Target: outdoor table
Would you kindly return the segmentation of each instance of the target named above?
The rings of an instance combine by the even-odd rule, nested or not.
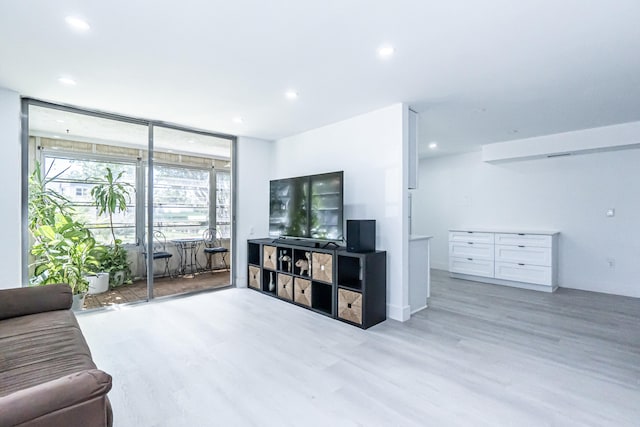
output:
[[[176,246],[180,259],[179,275],[187,275],[187,268],[190,274],[192,275],[196,273],[198,269],[197,254],[200,247],[203,242],[202,238],[197,237],[195,238],[187,238],[173,239],[171,240]]]

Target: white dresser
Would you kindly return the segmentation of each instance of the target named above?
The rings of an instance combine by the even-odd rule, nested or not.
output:
[[[559,231],[549,231],[496,230],[472,228],[449,229],[449,269],[451,277],[550,292],[557,290],[557,260]]]

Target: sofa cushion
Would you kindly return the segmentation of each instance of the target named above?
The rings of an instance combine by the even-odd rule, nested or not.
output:
[[[84,370],[97,368],[92,360],[89,349],[73,313],[69,310],[59,310],[7,319],[0,322],[0,396],[4,396],[16,391]]]
[[[72,291],[69,285],[65,284],[55,284],[51,285],[19,288],[4,289],[0,290],[0,320],[44,312],[51,311],[69,309],[72,305]]]

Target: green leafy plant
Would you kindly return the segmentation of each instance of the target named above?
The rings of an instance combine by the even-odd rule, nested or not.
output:
[[[28,185],[29,194],[28,199],[28,224],[29,230],[34,230],[43,225],[53,225],[55,222],[55,214],[70,215],[73,211],[69,200],[54,190],[47,187],[48,183],[54,180],[64,173],[66,169],[50,179],[45,178],[47,174],[43,176],[40,163],[36,162],[35,169],[29,178]]]
[[[97,246],[91,232],[80,222],[73,219],[73,210],[68,199],[51,189],[47,187],[47,183],[61,175],[48,179],[42,173],[40,166],[37,162],[35,170],[29,178],[28,226],[34,241],[30,252],[35,258],[33,263],[34,271],[30,281],[31,285],[44,285],[56,283],[67,283],[72,287],[74,294],[82,294],[88,290],[89,283],[86,276],[93,273],[97,270],[101,248]]]
[[[107,214],[112,237],[112,246],[106,248],[101,260],[101,265],[103,270],[109,272],[110,282],[113,286],[116,283],[115,278],[115,274],[120,271],[124,271],[126,284],[131,282],[131,274],[129,262],[127,260],[127,251],[122,245],[122,241],[116,238],[113,217],[117,213],[125,212],[127,209],[127,204],[131,199],[131,193],[135,188],[130,184],[122,181],[123,171],[114,177],[112,170],[107,167],[104,177],[92,178],[97,183],[91,190],[91,196],[92,196],[99,215]]]
[[[53,225],[43,225],[31,231],[35,240],[30,253],[36,257],[34,264],[34,274],[31,279],[31,285],[42,285],[58,283],[69,283],[75,295],[87,292],[89,284],[87,276],[96,272],[100,264],[99,260],[101,247],[96,245],[96,242],[91,233],[83,224],[73,220],[71,216],[56,213]]]

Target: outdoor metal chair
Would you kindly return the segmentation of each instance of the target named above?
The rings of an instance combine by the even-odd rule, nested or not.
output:
[[[169,266],[170,259],[173,257],[173,254],[167,251],[166,237],[161,231],[157,230],[153,232],[153,249],[152,260],[165,260],[165,267],[164,272],[162,277],[169,276],[171,279],[172,277]],[[147,257],[146,246],[144,252],[145,260]]]
[[[207,262],[206,269],[213,270],[212,261],[213,256],[219,254],[221,258],[225,270],[228,270],[228,266],[226,260],[226,256],[229,251],[227,248],[223,246],[215,228],[209,228],[203,232],[203,238],[204,246],[203,251],[207,257]]]

